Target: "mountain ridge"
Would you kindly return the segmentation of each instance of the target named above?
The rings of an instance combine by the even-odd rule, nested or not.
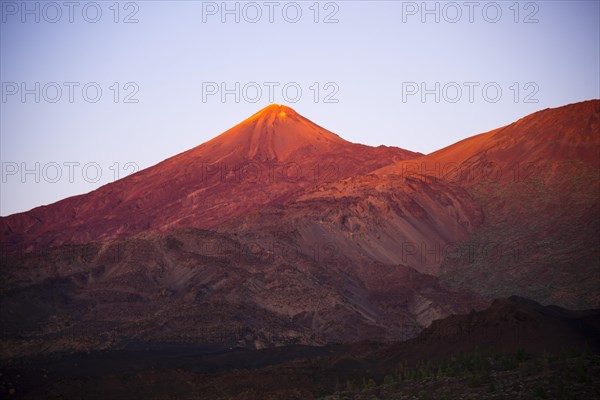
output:
[[[66,243],[82,243],[138,233],[147,230],[164,230],[184,226],[212,228],[229,219],[268,204],[281,204],[323,182],[366,173],[398,160],[417,157],[421,154],[393,147],[373,147],[349,142],[311,122],[288,107],[273,105],[267,107],[220,135],[200,145],[89,193],[67,198],[55,203],[5,217],[0,217],[3,252],[28,251]]]
[[[270,207],[228,222],[224,229],[236,231],[283,231],[299,248],[310,247],[323,238],[335,241],[336,245],[357,260],[367,259],[408,265],[423,273],[434,274],[455,288],[466,288],[493,298],[520,295],[547,304],[553,303],[574,309],[600,307],[600,280],[597,236],[600,223],[600,137],[599,133],[600,99],[537,112],[504,127],[466,139],[437,152],[392,164],[365,175],[324,183],[316,190],[301,195],[282,212],[281,208]],[[563,138],[582,138],[571,142]]]

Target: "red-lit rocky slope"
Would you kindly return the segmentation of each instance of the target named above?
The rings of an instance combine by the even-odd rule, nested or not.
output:
[[[493,297],[520,295],[547,304],[557,304],[572,308],[600,307],[600,164],[600,100],[593,100],[537,112],[507,126],[467,139],[428,155],[382,168],[375,173],[382,177],[390,174],[404,177],[428,175],[463,187],[481,207],[485,223],[469,237],[448,251],[441,264],[439,274],[454,286],[472,289]]]
[[[421,272],[440,276],[454,287],[470,289],[491,297],[516,295],[527,296],[543,303],[576,308],[596,307],[600,305],[600,243],[600,143],[599,120],[600,101],[595,100],[537,112],[503,128],[469,138],[426,156],[397,162],[366,175],[352,177],[320,185],[317,190],[298,196],[290,205],[269,207],[227,222],[220,229],[244,234],[254,241],[258,232],[285,238],[293,246],[310,249],[325,239],[334,243],[336,248],[354,260],[376,260],[381,263],[409,265]]]
[[[319,184],[365,173],[397,161],[417,157],[418,153],[387,146],[372,147],[351,143],[317,125],[285,106],[270,105],[224,133],[205,143],[144,170],[87,194],[73,197],[23,213],[0,218],[0,227],[4,249],[9,253],[32,250],[68,243],[82,243],[128,235],[150,230],[164,231],[174,227],[213,228],[230,219],[269,204],[281,204]]]
[[[535,113],[501,129],[470,138],[422,158],[400,149],[354,145],[319,127],[285,107],[270,106],[215,139],[146,170],[91,193],[1,219],[2,247],[7,248],[0,277],[0,312],[2,355],[8,357],[54,351],[128,347],[147,344],[192,343],[256,347],[293,343],[320,344],[368,339],[397,340],[413,336],[437,318],[484,307],[487,302],[472,292],[499,297],[514,294],[573,308],[590,308],[599,304],[599,147],[598,121],[600,101],[591,101]],[[451,171],[460,165],[460,175]]]
[[[441,182],[370,180],[363,186],[354,185],[354,179],[391,162],[418,156],[402,149],[352,144],[312,123],[285,106],[270,106],[215,139],[148,169],[84,195],[2,219],[2,241],[9,251],[4,256],[0,284],[0,322],[3,326],[1,355],[11,357],[45,352],[154,345],[169,343],[259,347],[294,343],[317,344],[371,340],[393,341],[414,336],[434,319],[486,306],[487,301],[474,293],[445,287],[437,278],[416,271],[398,257],[397,241],[405,234],[416,240],[452,240],[465,237],[481,223],[481,211],[463,188]],[[349,246],[354,234],[366,234],[378,243],[385,258],[359,255]],[[321,200],[317,193],[338,186],[343,197]],[[362,219],[339,212],[352,203]],[[310,221],[288,229],[299,215]],[[266,219],[254,218],[264,210]],[[353,195],[351,203],[343,196]],[[376,218],[368,217],[376,209]]]

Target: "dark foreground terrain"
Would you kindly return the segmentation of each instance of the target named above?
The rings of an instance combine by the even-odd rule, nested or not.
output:
[[[600,398],[600,310],[571,311],[551,306],[545,307],[526,299],[512,297],[496,301],[485,311],[453,316],[436,321],[416,338],[405,342],[387,344],[367,342],[319,347],[297,345],[257,350],[221,348],[217,346],[163,346],[151,349],[134,343],[130,349],[68,354],[57,353],[37,358],[32,357],[4,360],[0,380],[1,398],[50,399],[308,399],[318,398],[331,399],[590,399]]]

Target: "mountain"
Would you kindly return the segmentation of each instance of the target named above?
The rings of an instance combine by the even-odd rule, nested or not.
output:
[[[228,131],[195,148],[93,192],[1,219],[3,244],[6,249],[0,289],[0,321],[3,326],[1,356],[9,358],[45,352],[124,348],[177,343],[259,348],[294,343],[317,345],[365,340],[389,341],[415,336],[435,318],[486,306],[488,301],[473,292],[452,289],[395,258],[394,235],[407,231],[417,238],[439,238],[466,237],[480,222],[480,211],[463,189],[440,182],[434,184],[387,182],[376,189],[382,193],[370,199],[363,188],[348,186],[348,181],[396,161],[419,156],[403,149],[353,144],[307,120],[288,107],[274,105],[265,108]],[[336,210],[338,199],[311,202],[311,195],[327,188],[327,180],[344,186],[342,193],[351,193],[365,212],[373,207],[381,211],[380,220],[390,225],[381,242],[390,258],[384,261],[356,255],[346,247],[348,239],[366,229],[374,239],[379,226],[346,218]],[[287,229],[299,209],[313,222]],[[277,214],[264,214],[275,208]]]
[[[599,211],[598,140],[599,100],[538,112],[504,128],[470,138],[427,156],[395,148],[366,146],[350,143],[283,106],[269,106],[211,141],[88,194],[0,219],[4,252],[0,281],[1,357],[9,359],[53,352],[143,348],[168,344],[247,348],[260,348],[293,344],[322,345],[373,340],[388,342],[414,338],[434,320],[485,308],[492,298],[520,295],[547,304],[591,309],[599,303],[598,248]],[[471,164],[466,174],[440,174],[426,163],[443,163],[452,166]],[[517,177],[487,173],[496,169],[513,169],[525,162]]]
[[[415,172],[425,180],[432,177],[463,187],[481,207],[485,222],[467,238],[447,251],[450,255],[470,253],[469,257],[448,256],[441,263],[438,275],[455,287],[468,288],[491,297],[518,295],[534,299],[545,304],[557,304],[572,308],[600,307],[600,247],[597,239],[600,235],[600,100],[592,100],[537,112],[507,126],[462,141],[428,155],[409,161],[396,163],[373,172],[380,175],[398,174],[404,177],[413,176]]]
[[[289,107],[270,105],[224,133],[207,142],[146,169],[84,195],[76,196],[26,212],[0,218],[0,228],[4,252],[10,254],[35,250],[67,243],[83,243],[129,235],[146,231],[164,231],[177,227],[213,228],[230,219],[269,204],[281,204],[321,183],[365,173],[396,161],[413,158],[421,154],[397,148],[384,146],[374,147],[351,143],[304,118]]]
[[[521,295],[546,304],[556,304],[572,308],[600,307],[600,247],[597,239],[600,235],[600,136],[599,131],[600,99],[537,112],[505,127],[469,138],[428,155],[396,162],[367,174],[321,184],[317,190],[300,195],[290,206],[269,207],[226,223],[220,229],[249,232],[268,231],[289,239],[289,246],[310,247],[326,238],[349,257],[358,260],[375,260],[382,263],[407,265],[421,272],[437,276],[456,289],[468,289],[491,298]]]
[[[454,182],[459,182],[465,186],[477,185],[482,179],[506,183],[521,181],[537,177],[542,173],[549,175],[559,175],[569,168],[571,163],[578,164],[594,169],[600,168],[599,130],[600,100],[590,100],[556,108],[543,110],[532,114],[504,127],[468,138],[442,149],[409,162],[397,162],[377,170],[376,174],[426,175]]]

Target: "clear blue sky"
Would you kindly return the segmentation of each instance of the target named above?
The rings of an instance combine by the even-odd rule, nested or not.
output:
[[[212,138],[269,103],[269,84],[273,89],[273,102],[289,105],[308,118],[351,141],[372,145],[386,144],[427,153],[464,138],[502,126],[539,109],[600,97],[600,10],[598,1],[481,2],[471,9],[462,2],[428,2],[424,11],[421,2],[382,1],[280,2],[271,7],[263,2],[230,2],[227,6],[234,13],[222,14],[222,2],[181,1],[177,2],[147,1],[125,2],[76,2],[72,9],[59,2],[19,2],[3,1],[0,31],[2,97],[0,116],[2,173],[0,214],[7,215],[89,191],[115,179],[118,162],[119,177],[136,167],[145,168]],[[235,92],[236,81],[240,84],[239,102],[229,93],[223,103],[219,93],[209,94],[223,83]],[[421,99],[422,84],[431,92]],[[93,102],[98,87],[103,91],[97,102]],[[294,102],[298,86],[303,94]],[[495,100],[498,87],[503,94]],[[33,172],[23,174],[23,166]],[[98,168],[103,175],[96,179]]]

